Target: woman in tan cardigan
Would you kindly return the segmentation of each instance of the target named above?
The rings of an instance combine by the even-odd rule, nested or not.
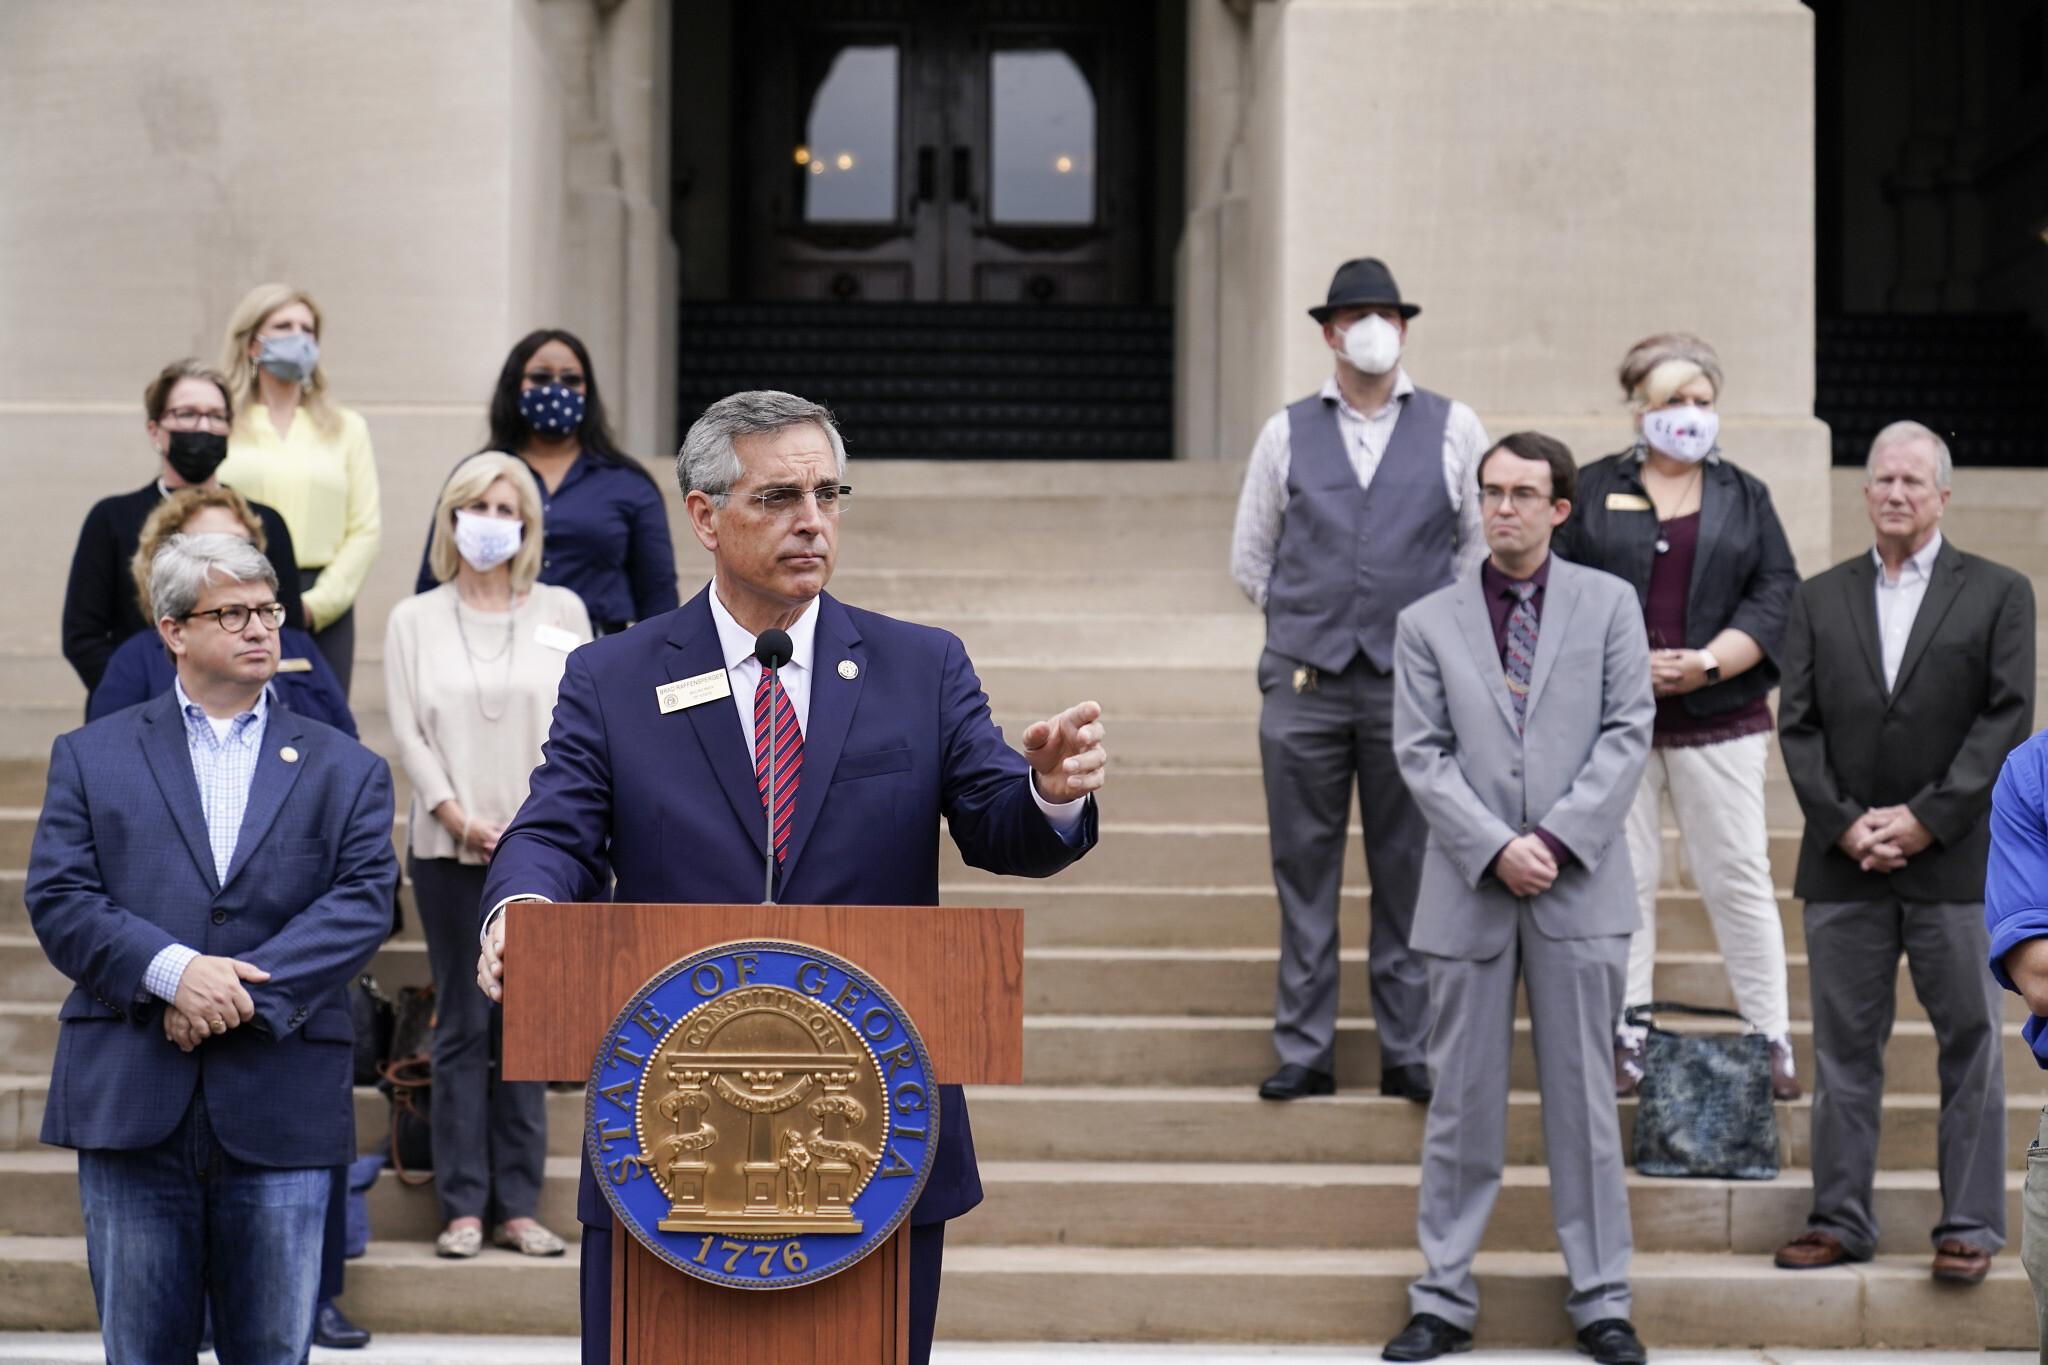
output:
[[[485,1216],[495,1216],[494,1242],[529,1255],[561,1255],[564,1242],[534,1219],[547,1155],[543,1083],[498,1081],[491,1076],[490,1004],[471,977],[485,869],[499,835],[526,797],[528,774],[539,763],[568,652],[592,637],[586,610],[574,591],[537,583],[542,541],[542,502],[531,472],[513,455],[485,451],[460,464],[441,492],[429,554],[440,587],[401,602],[389,617],[385,655],[389,715],[400,757],[413,786],[408,865],[438,998],[432,1053],[435,1092],[431,1126],[435,1183],[446,1227],[436,1243],[441,1256],[472,1257],[482,1248]]]

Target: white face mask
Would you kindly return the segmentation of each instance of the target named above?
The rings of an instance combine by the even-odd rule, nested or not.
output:
[[[1377,314],[1370,314],[1353,323],[1343,336],[1343,354],[1350,363],[1362,372],[1371,375],[1382,375],[1393,369],[1402,354],[1402,339],[1400,331],[1389,319]]]
[[[1642,433],[1649,447],[1668,457],[1689,464],[1702,460],[1715,448],[1718,431],[1718,414],[1712,410],[1687,405],[1654,409],[1643,414]]]
[[[510,560],[521,547],[524,527],[521,521],[485,515],[457,509],[454,537],[457,550],[461,557],[479,572],[487,572]]]

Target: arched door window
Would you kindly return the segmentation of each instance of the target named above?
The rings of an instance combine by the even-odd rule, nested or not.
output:
[[[1096,221],[1096,97],[1083,70],[1067,52],[1057,49],[995,51],[990,57],[990,217],[993,222],[1015,224],[1086,225]]]
[[[899,86],[899,47],[892,45],[849,46],[838,50],[814,96],[806,119],[804,141],[793,152],[803,185],[803,219],[809,223],[889,222],[896,218]]]

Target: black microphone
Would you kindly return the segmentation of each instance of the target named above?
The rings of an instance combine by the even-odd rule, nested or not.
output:
[[[765,670],[769,683],[767,778],[767,838],[764,857],[764,904],[773,904],[776,866],[775,833],[776,780],[775,725],[775,693],[779,685],[775,670],[789,662],[793,654],[793,646],[788,633],[778,628],[770,628],[757,636],[755,656]]]

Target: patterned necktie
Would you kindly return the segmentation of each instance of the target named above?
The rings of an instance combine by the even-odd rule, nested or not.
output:
[[[803,760],[803,737],[786,689],[778,684],[773,688],[775,780],[773,816],[775,854],[778,865],[784,860]],[[766,812],[769,802],[770,673],[763,669],[754,700],[755,763],[758,789]]]
[[[1503,661],[1507,685],[1511,693],[1518,732],[1523,729],[1538,634],[1538,618],[1531,601],[1538,585],[1531,581],[1508,584],[1508,591],[1517,599],[1507,622],[1506,645]]]

